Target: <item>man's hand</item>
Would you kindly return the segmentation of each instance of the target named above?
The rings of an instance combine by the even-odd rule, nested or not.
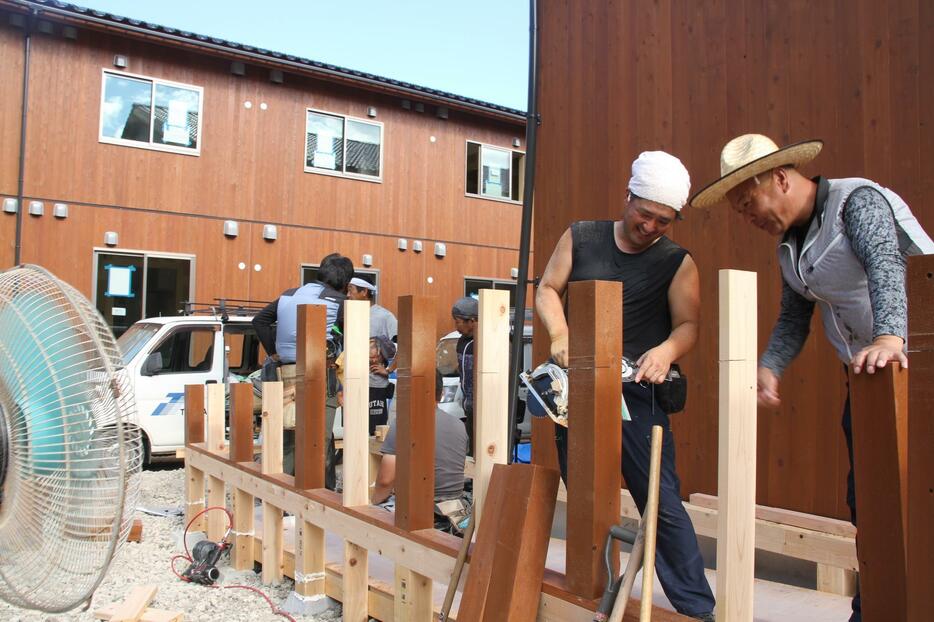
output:
[[[274,353],[268,358],[271,358],[274,362],[279,363],[281,362],[281,359],[278,353]]]
[[[551,343],[551,358],[559,367],[566,368],[568,367],[568,339],[566,335],[556,338]]]
[[[780,405],[780,400],[778,388],[779,382],[778,376],[771,370],[765,367],[759,366],[757,373],[757,400],[759,405],[769,408],[778,408]]]
[[[389,372],[386,367],[379,363],[371,364],[369,369],[370,373],[388,378]]]
[[[634,379],[635,382],[640,382],[644,380],[655,384],[659,384],[664,382],[670,368],[673,356],[673,352],[665,342],[647,351],[638,359],[637,363],[638,371]]]
[[[904,340],[899,337],[891,335],[882,335],[873,340],[872,344],[864,348],[853,357],[850,364],[855,374],[859,374],[864,368],[867,373],[872,374],[878,369],[882,368],[891,361],[898,361],[903,369],[908,367],[908,360],[903,350]]]

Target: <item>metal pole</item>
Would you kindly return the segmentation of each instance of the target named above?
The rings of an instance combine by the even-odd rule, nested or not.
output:
[[[538,46],[537,0],[530,0],[529,41],[528,101],[526,117],[526,140],[525,179],[519,253],[519,261],[513,334],[510,352],[509,381],[509,426],[508,430],[510,442],[509,462],[513,462],[513,436],[516,423],[517,382],[523,349],[526,298],[534,190],[537,128],[540,122],[537,106]]]
[[[24,28],[24,60],[22,94],[21,130],[19,160],[17,194],[17,207],[15,237],[14,264],[18,266],[21,262],[23,217],[24,209],[24,186],[26,139],[28,108],[28,95],[30,60],[31,34],[33,17],[35,13],[35,9],[31,14],[26,16]]]

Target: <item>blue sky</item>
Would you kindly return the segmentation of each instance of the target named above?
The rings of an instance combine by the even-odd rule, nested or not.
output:
[[[72,0],[76,4],[116,14],[330,63],[523,110],[527,104],[528,39],[528,0],[268,0],[261,2],[253,0]]]

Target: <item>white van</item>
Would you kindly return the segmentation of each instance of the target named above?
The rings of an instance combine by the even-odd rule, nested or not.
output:
[[[194,315],[143,319],[132,326],[117,340],[135,392],[145,453],[146,464],[154,457],[175,455],[175,451],[184,446],[184,385],[222,383],[241,380],[260,367],[260,347],[249,315],[221,315],[205,316]]]

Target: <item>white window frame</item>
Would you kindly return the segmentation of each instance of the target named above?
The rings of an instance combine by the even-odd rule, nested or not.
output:
[[[303,123],[303,159],[302,163],[304,172],[361,180],[376,183],[382,183],[384,168],[384,149],[385,145],[384,126],[382,122],[372,120],[315,108],[306,108]],[[327,169],[307,166],[308,154],[308,112],[341,118],[343,122],[343,135],[344,147],[343,168],[346,169],[347,120],[350,120],[378,127],[380,132],[379,176],[374,176]]]
[[[465,182],[464,196],[470,198],[502,202],[517,205],[521,205],[523,201],[483,195],[480,191],[482,183],[482,153],[484,148],[492,149],[509,153],[510,157],[510,172],[509,179],[511,196],[512,172],[512,158],[514,154],[521,154],[524,158],[527,152],[473,140],[467,139],[465,142],[464,178]],[[480,160],[478,170],[478,193],[472,193],[468,192],[466,186],[466,178],[467,162],[469,155],[469,146],[471,143],[480,146]]]
[[[102,68],[100,105],[99,110],[99,143],[110,144],[194,156],[200,156],[203,138],[203,127],[204,89],[200,86],[182,83],[136,74]],[[150,110],[149,143],[105,136],[103,132],[103,108],[106,89],[106,79],[108,75],[151,82],[152,87],[151,91]],[[160,85],[197,91],[199,96],[197,139],[197,147],[192,148],[154,143],[152,139],[153,133],[153,124],[155,89],[156,85]]]

